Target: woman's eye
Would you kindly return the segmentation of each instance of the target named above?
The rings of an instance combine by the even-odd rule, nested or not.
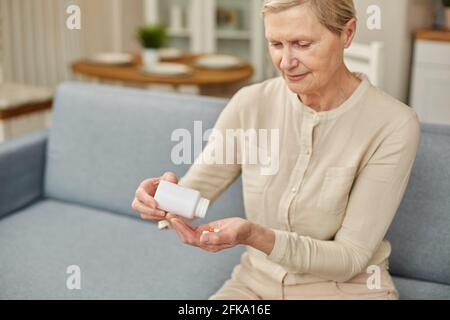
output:
[[[311,45],[310,43],[296,43],[296,45],[298,48],[305,49],[309,48]]]
[[[281,47],[281,43],[272,43],[270,44],[272,47],[279,48]]]

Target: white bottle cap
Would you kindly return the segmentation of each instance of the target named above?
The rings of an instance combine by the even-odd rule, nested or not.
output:
[[[210,202],[208,199],[201,197],[199,200],[195,209],[195,216],[199,218],[204,218]]]

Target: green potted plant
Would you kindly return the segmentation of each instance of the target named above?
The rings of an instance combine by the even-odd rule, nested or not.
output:
[[[450,30],[450,0],[442,0],[442,3],[444,7],[444,11],[445,21],[446,28]]]
[[[158,49],[164,46],[167,39],[167,35],[166,26],[159,24],[155,25],[149,25],[138,28],[137,35],[143,49],[142,54],[143,63],[146,67],[150,67],[158,63],[159,59],[158,54]]]

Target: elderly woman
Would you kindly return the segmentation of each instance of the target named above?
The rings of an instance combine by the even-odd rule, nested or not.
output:
[[[356,31],[355,7],[352,0],[266,0],[262,11],[271,60],[283,76],[241,89],[231,100],[217,121],[215,129],[222,133],[227,129],[279,129],[279,165],[276,174],[262,175],[260,164],[218,164],[202,162],[200,156],[178,184],[201,191],[203,196],[214,201],[242,173],[244,201],[247,219],[231,218],[216,221],[209,224],[221,230],[217,233],[202,233],[208,226],[192,226],[190,222],[158,209],[153,196],[160,179],[178,182],[172,173],[143,181],[136,193],[132,206],[145,219],[168,220],[183,242],[213,252],[239,245],[246,245],[247,249],[229,279],[210,299],[398,299],[398,294],[388,271],[388,260],[391,250],[390,244],[384,238],[405,191],[420,139],[420,126],[415,111],[371,85],[365,75],[352,73],[343,62],[343,53],[351,44]],[[206,153],[215,142],[212,138],[202,153]]]

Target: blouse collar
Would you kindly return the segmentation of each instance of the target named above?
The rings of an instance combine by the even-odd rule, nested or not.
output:
[[[301,102],[297,94],[293,92],[286,86],[290,96],[291,100],[296,108],[302,110],[307,114],[312,116],[313,118],[317,118],[321,120],[326,119],[330,119],[335,118],[343,114],[358,105],[358,102],[371,85],[370,81],[366,75],[362,73],[354,73],[361,81],[361,82],[351,96],[338,107],[327,111],[318,112],[306,105]]]

